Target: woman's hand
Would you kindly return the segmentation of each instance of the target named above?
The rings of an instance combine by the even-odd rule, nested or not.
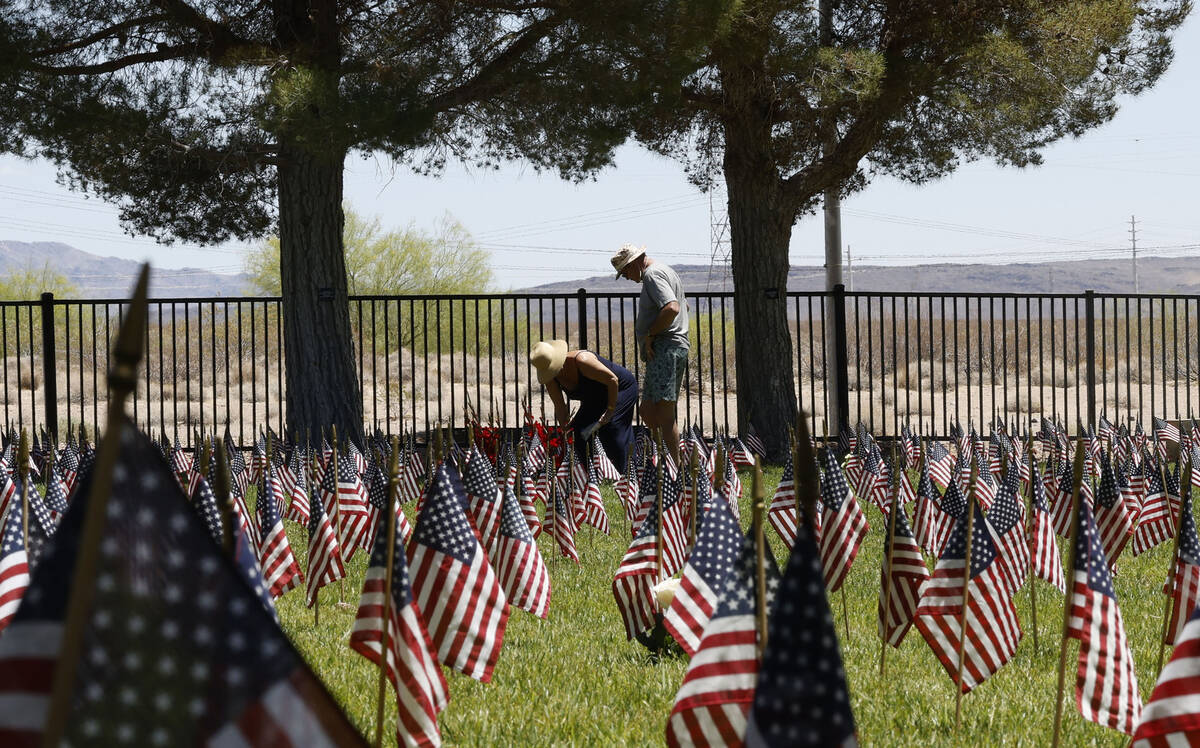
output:
[[[601,415],[597,422],[597,426],[603,426],[607,424],[611,421],[613,414],[614,409],[610,407]]]

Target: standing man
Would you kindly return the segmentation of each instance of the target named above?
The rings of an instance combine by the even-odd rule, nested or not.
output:
[[[626,243],[610,260],[619,277],[642,283],[635,334],[639,351],[646,364],[640,412],[647,427],[659,429],[675,461],[679,466],[679,431],[676,412],[677,400],[683,380],[687,373],[689,348],[687,304],[681,281],[675,271],[665,264],[655,262],[646,255],[645,249]]]

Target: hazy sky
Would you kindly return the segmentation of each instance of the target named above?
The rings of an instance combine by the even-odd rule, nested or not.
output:
[[[1200,23],[1193,14],[1176,37],[1176,61],[1157,86],[1147,94],[1127,101],[1114,121],[1078,140],[1058,144],[1047,151],[1045,165],[1031,169],[1002,169],[986,163],[967,164],[951,177],[920,188],[883,178],[843,204],[843,238],[856,262],[911,264],[926,261],[998,262],[1130,256],[1130,215],[1137,216],[1137,241],[1147,254],[1200,257],[1200,132],[1197,82],[1200,78]],[[713,216],[723,212],[724,194],[704,195],[688,184],[678,164],[629,145],[618,154],[616,167],[579,186],[516,164],[491,173],[452,167],[440,178],[416,176],[379,158],[347,158],[346,198],[358,212],[380,216],[385,226],[430,228],[446,212],[459,219],[490,252],[500,288],[517,288],[609,272],[608,258],[623,241],[646,245],[653,257],[677,264],[707,264],[712,253]],[[57,186],[52,165],[0,156],[0,240],[60,241],[96,254],[151,260],[159,269],[197,267],[220,272],[240,271],[245,245],[163,247],[123,233],[112,207]],[[805,216],[795,227],[790,253],[793,265],[812,265],[824,262],[820,216]]]

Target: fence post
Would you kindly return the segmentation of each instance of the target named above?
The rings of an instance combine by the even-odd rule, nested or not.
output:
[[[1087,428],[1093,428],[1096,423],[1096,377],[1095,362],[1096,358],[1095,341],[1095,290],[1085,290],[1087,378]]]
[[[56,443],[58,434],[56,356],[55,344],[54,295],[50,292],[43,292],[41,296],[41,317],[42,333],[45,422],[48,431]]]
[[[577,295],[578,339],[578,348],[585,351],[588,347],[587,320],[587,309],[586,305],[587,295],[587,291],[583,288],[578,288]]]
[[[835,434],[849,427],[848,357],[847,352],[846,308],[845,285],[839,283],[834,286],[833,295],[834,329],[835,333],[834,348],[835,358],[833,363],[836,373],[837,399],[837,429]]]

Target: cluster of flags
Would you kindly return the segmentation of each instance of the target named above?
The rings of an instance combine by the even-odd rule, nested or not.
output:
[[[214,439],[194,453],[124,425],[98,574],[117,575],[129,588],[99,595],[84,632],[90,649],[152,653],[166,642],[109,639],[103,613],[124,600],[197,636],[254,636],[276,656],[270,668],[230,654],[188,654],[180,667],[206,661],[214,678],[235,679],[224,694],[207,684],[202,697],[171,688],[137,698],[193,699],[196,719],[168,727],[153,719],[116,719],[124,670],[81,661],[75,688],[117,693],[97,700],[75,699],[77,741],[122,739],[121,724],[144,740],[257,739],[239,718],[248,708],[277,718],[269,728],[293,735],[350,736],[343,716],[278,630],[273,601],[303,587],[308,607],[317,609],[319,589],[345,577],[345,563],[361,548],[370,558],[349,646],[381,667],[396,692],[398,742],[413,745],[439,744],[438,717],[450,700],[443,666],[487,684],[495,673],[512,607],[547,618],[552,581],[536,540],[547,531],[562,557],[580,562],[576,536],[585,525],[607,535],[628,529],[630,542],[613,575],[612,590],[628,638],[644,640],[659,629],[692,657],[666,724],[667,744],[851,744],[856,732],[827,594],[841,590],[869,529],[864,501],[880,509],[885,527],[877,628],[885,646],[898,647],[911,629],[920,633],[960,694],[972,691],[1012,659],[1023,636],[1014,598],[1034,577],[1064,592],[1069,610],[1064,636],[1079,641],[1075,705],[1084,718],[1156,745],[1200,728],[1199,662],[1200,540],[1190,505],[1191,487],[1200,484],[1200,431],[1155,420],[1151,434],[1105,422],[1074,439],[1048,418],[1038,433],[1021,437],[996,424],[989,436],[958,428],[947,445],[904,430],[889,456],[863,425],[820,449],[812,439],[796,446],[762,515],[791,552],[783,570],[742,525],[739,469],[753,465],[754,453],[742,439],[685,432],[677,455],[640,433],[626,466],[613,465],[595,440],[583,445],[529,426],[515,442],[447,446],[448,455],[421,454],[411,436],[394,442],[377,432],[361,446],[349,440],[304,444],[265,431],[247,453]],[[22,699],[44,704],[60,650],[44,646],[45,631],[62,631],[70,586],[96,448],[71,436],[61,448],[43,434],[25,453],[11,434],[0,457],[0,658]],[[1163,590],[1170,604],[1162,642],[1177,647],[1144,711],[1112,576],[1123,553],[1138,555],[1170,540],[1176,548]],[[170,580],[143,581],[136,568],[167,568],[195,544],[200,586],[183,600]],[[121,535],[146,522],[171,524],[168,542],[128,553]],[[0,700],[0,737],[37,740],[41,727]],[[307,564],[299,568],[283,520],[307,529]],[[613,484],[626,521],[613,526],[599,488]],[[222,462],[228,469],[228,501],[218,486]],[[1068,575],[1060,561],[1059,540],[1067,541]],[[306,718],[282,724],[301,707]],[[401,508],[414,503],[414,522]]]

